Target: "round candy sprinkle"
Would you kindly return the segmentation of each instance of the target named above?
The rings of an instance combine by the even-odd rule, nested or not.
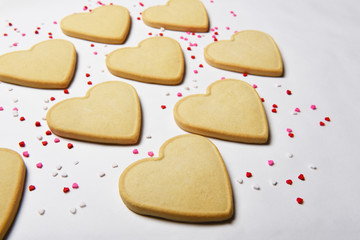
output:
[[[305,178],[303,174],[301,174],[298,176],[298,180],[299,179],[303,181],[305,180]]]
[[[316,110],[317,109],[316,105],[312,105],[309,107],[313,110]]]
[[[246,172],[246,177],[250,178],[251,176],[252,178],[252,173],[250,172]]]
[[[72,186],[73,189],[78,189],[79,187],[80,186],[76,183],[73,183]]]
[[[324,120],[330,122],[331,121],[329,117],[325,117]]]
[[[133,154],[138,154],[139,153],[137,149],[134,149],[133,152]]]
[[[29,157],[30,156],[28,151],[24,151],[23,154],[24,157]]]
[[[70,213],[75,214],[76,214],[76,210],[77,212],[76,208],[71,208],[70,211]]]
[[[292,183],[293,183],[291,179],[287,179],[289,180],[286,180],[286,183],[290,185],[292,185]]]
[[[86,203],[85,202],[81,202],[79,206],[81,207],[79,208],[82,208],[86,207]]]
[[[243,183],[243,179],[240,178],[236,180],[239,184],[242,184]]]
[[[253,184],[253,189],[256,190],[260,190],[260,186],[256,184],[254,186]]]
[[[41,169],[43,166],[44,165],[40,162],[36,164],[36,167]]]
[[[177,95],[178,97],[182,97],[182,93],[178,92]]]
[[[38,214],[40,215],[44,215],[45,211],[44,209],[38,209]]]
[[[148,154],[148,156],[153,157],[154,155],[155,154],[151,151],[149,151]]]
[[[73,148],[73,144],[72,143],[68,143],[67,146],[68,149],[72,149]]]
[[[29,185],[29,191],[32,191],[36,189],[34,185]]]
[[[20,148],[21,147],[25,147],[25,143],[26,142],[22,141],[20,142],[19,143]]]
[[[56,143],[60,142],[60,139],[59,138],[55,138],[54,141]]]
[[[321,121],[320,121],[319,125],[321,126],[325,126],[325,123]]]
[[[64,193],[67,193],[71,190],[67,187],[64,187],[63,190]]]
[[[303,204],[304,200],[302,198],[299,197],[295,200],[299,203],[297,204]]]
[[[268,164],[269,166],[273,166],[274,165],[274,161],[272,160],[268,160]]]
[[[99,175],[100,177],[104,177],[105,175],[105,173],[104,172],[100,172]]]
[[[36,121],[35,124],[36,127],[40,127],[41,125],[42,124],[38,121]]]

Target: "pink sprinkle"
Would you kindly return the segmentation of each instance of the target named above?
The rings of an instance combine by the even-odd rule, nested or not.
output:
[[[85,6],[83,7],[83,11],[85,11],[89,8],[86,6]]]
[[[198,38],[201,38],[201,35],[197,35]]]
[[[177,95],[178,97],[182,97],[182,93],[178,92]]]
[[[18,43],[14,43],[12,44],[14,47],[18,46]]]
[[[4,109],[1,105],[0,107],[0,111],[3,111]]]
[[[198,70],[194,70],[194,73],[197,74],[198,72]]]
[[[213,28],[211,28],[211,31],[215,31],[215,29]]]
[[[145,5],[141,2],[139,2],[139,5],[143,7]]]
[[[53,21],[53,24],[57,24],[57,21]]]
[[[56,143],[60,142],[60,139],[59,138],[55,138],[54,141]]]
[[[18,108],[14,107],[16,108],[11,109],[14,111],[18,111]]]
[[[139,154],[138,149],[134,149],[133,152],[133,154],[138,154],[138,152]]]
[[[300,109],[299,108],[295,108],[294,112],[295,111],[296,112],[300,112]]]
[[[235,17],[238,15],[234,14],[232,15]]]
[[[309,107],[313,110],[315,110],[316,109],[316,105],[312,105]]]
[[[192,33],[190,32],[186,32],[186,34],[190,35]]]
[[[184,39],[183,35],[182,37],[181,35],[180,39]]]
[[[230,27],[226,27],[226,30],[230,30]]]
[[[290,133],[291,131],[292,133],[292,129],[288,128],[285,130]]]
[[[195,43],[192,45],[197,47],[198,45],[199,44]]]
[[[215,27],[215,30],[218,30],[218,27]]]
[[[27,35],[24,33],[22,33],[23,38],[25,36]]]
[[[257,88],[257,85],[255,84],[253,84],[253,88]]]
[[[38,168],[42,168],[43,166],[44,165],[40,162],[36,164],[37,169]]]
[[[235,12],[231,11],[229,12],[232,14]]]
[[[76,183],[73,183],[72,186],[73,189],[78,189],[79,187],[80,186]]]
[[[188,38],[184,38],[185,41],[188,41]]]
[[[268,164],[269,166],[273,166],[274,165],[274,161],[272,160],[268,160]]]
[[[97,55],[98,53],[96,51],[92,54]]]
[[[24,151],[23,154],[24,157],[29,157],[29,155],[28,151]]]
[[[154,153],[151,151],[149,151],[148,154],[151,158],[152,157],[154,156]]]
[[[221,77],[221,80],[225,79],[225,77]]]

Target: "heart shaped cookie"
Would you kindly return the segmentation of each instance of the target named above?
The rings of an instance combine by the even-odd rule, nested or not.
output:
[[[229,79],[223,79],[215,82],[208,87],[206,94],[191,95],[184,98],[177,102],[174,108],[174,115],[176,123],[184,130],[189,132],[211,137],[232,141],[250,143],[266,143],[268,138],[268,126],[265,111],[261,101],[257,93],[252,86],[245,82],[239,80]]]
[[[55,39],[41,42],[33,46],[30,50],[12,52],[0,56],[0,81],[6,82],[19,85],[37,88],[46,88],[53,89],[66,88],[70,83],[73,78],[76,66],[77,55],[73,44],[65,40]]]
[[[47,123],[53,133],[59,136],[75,139],[93,142],[117,144],[136,144],[139,138],[141,125],[141,109],[140,104],[136,90],[131,85],[120,82],[111,81],[99,84],[90,89],[87,93],[85,97],[79,98],[71,98],[55,104],[47,113]]]
[[[106,63],[109,70],[114,75],[143,82],[171,85],[179,84],[183,80],[184,68],[184,59],[181,47],[177,41],[166,37],[152,37],[139,43],[138,47],[132,48],[123,48],[113,51],[107,56]]]
[[[203,4],[198,0],[169,0],[166,5],[158,6],[151,7],[145,10],[142,14],[143,20],[145,24],[151,27],[158,28],[162,27],[166,29],[179,31],[202,32],[207,32],[209,23],[208,18],[207,12]]]
[[[25,165],[20,155],[17,153],[11,150],[3,148],[0,148],[0,239],[3,239],[11,225],[17,213],[23,193],[26,171]]]
[[[93,41],[102,43],[117,44],[122,44],[126,40],[130,27],[131,20],[129,12],[125,7],[114,5],[108,5],[104,6],[100,6],[89,13],[77,13],[70,15],[66,17],[61,20],[60,26],[62,30],[66,35],[77,38]]]
[[[275,77],[283,75],[283,64],[281,55],[276,43],[270,35],[259,31],[251,30],[236,32],[230,40],[225,40],[212,43],[205,48],[204,53],[205,59],[209,65],[218,68],[233,71],[265,76],[271,76]]]
[[[233,216],[233,203],[231,186],[226,168],[221,156],[215,145],[207,139],[197,135],[188,134],[178,136],[168,140],[161,146],[158,158],[148,158],[140,160],[132,164],[124,170],[120,177],[119,184],[120,195],[123,201],[130,210],[140,214],[154,216],[178,221],[191,222],[210,222],[227,220]]]

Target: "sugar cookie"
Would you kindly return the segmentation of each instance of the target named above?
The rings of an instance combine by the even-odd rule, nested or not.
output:
[[[91,13],[76,13],[68,16],[62,19],[60,23],[60,27],[65,34],[72,37],[103,43],[116,44],[122,44],[126,40],[130,27],[131,20],[129,12],[126,8],[121,6],[115,5],[105,5],[94,9]]]
[[[184,98],[177,102],[174,108],[174,117],[177,124],[184,130],[189,132],[211,137],[232,141],[250,143],[266,143],[268,138],[268,126],[265,111],[262,103],[257,93],[251,85],[243,81],[231,79],[223,79],[215,82],[208,87],[206,94],[191,95]]]
[[[4,238],[14,219],[17,213],[23,193],[26,171],[25,165],[21,156],[17,153],[11,150],[3,148],[0,148],[0,239]]]
[[[158,6],[151,7],[145,10],[142,14],[143,20],[145,24],[151,27],[158,28],[162,27],[166,29],[179,31],[202,32],[207,32],[209,23],[208,18],[207,12],[203,4],[198,0],[169,0],[166,5]]]
[[[137,47],[133,48],[123,48],[113,51],[107,56],[106,63],[109,70],[114,75],[143,82],[171,85],[179,84],[183,80],[184,68],[184,59],[182,50],[179,43],[175,39],[164,37],[154,37],[143,40]]]
[[[214,67],[227,70],[258,75],[278,77],[283,75],[283,64],[281,55],[276,43],[270,35],[259,31],[251,30],[236,32],[230,40],[217,41],[207,46],[204,51],[204,56],[207,63]]]
[[[11,52],[0,56],[0,81],[25,86],[37,88],[44,88],[55,89],[66,88],[70,83],[73,78],[76,66],[77,57],[74,45],[69,41],[58,39],[54,39],[41,42],[35,45],[29,50]]]
[[[177,221],[192,222],[208,222],[223,221],[232,217],[233,213],[233,203],[231,185],[225,164],[218,150],[214,144],[206,138],[196,135],[188,134],[175,137],[168,140],[161,146],[158,158],[146,158],[138,161],[132,164],[124,170],[120,177],[119,184],[119,189],[122,200],[130,210],[140,214],[159,217]]]
[[[139,99],[136,91],[131,85],[121,82],[111,81],[99,84],[90,89],[87,93],[85,97],[71,98],[55,104],[48,112],[46,117],[48,125],[53,133],[59,136],[75,139],[93,142],[117,144],[133,144],[137,143],[140,134],[141,122],[141,109]]]

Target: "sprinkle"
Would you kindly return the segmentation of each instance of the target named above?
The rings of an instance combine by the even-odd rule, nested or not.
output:
[[[295,200],[299,203],[297,204],[303,204],[304,200],[302,198],[299,197]]]
[[[293,133],[289,133],[288,135],[291,139],[292,137],[293,139],[294,135]]]
[[[92,82],[90,81],[87,82],[88,85],[92,85]]]
[[[36,164],[36,167],[41,169],[43,166],[44,165],[40,162]]]
[[[118,164],[117,163],[113,163],[112,166],[112,168],[117,168],[118,166]]]
[[[283,85],[279,84],[275,84],[276,87],[281,87]]]
[[[19,120],[21,121],[25,121],[25,117],[22,116],[22,118],[21,116]]]
[[[273,113],[277,113],[277,109],[273,108],[272,111]]]
[[[82,208],[86,207],[86,203],[85,202],[81,202],[79,206],[81,207],[79,208]]]
[[[26,142],[22,141],[20,142],[19,143],[20,148],[21,147],[25,147],[25,143]]]
[[[37,188],[33,185],[30,185],[29,187],[29,191],[32,191],[36,189]]]
[[[292,183],[293,183],[291,179],[287,179],[289,180],[286,180],[286,183],[290,185],[292,185]]]
[[[49,143],[46,141],[42,141],[42,145],[45,146]]]
[[[330,122],[331,121],[329,117],[325,117],[324,120]]]
[[[23,154],[24,157],[29,157],[29,155],[28,151],[24,151]]]
[[[298,180],[299,179],[303,181],[305,180],[305,178],[303,174],[301,174],[298,176]]]
[[[243,179],[240,178],[236,180],[239,184],[242,184],[243,183]]]
[[[294,111],[298,113],[300,112],[300,109],[299,108],[295,108]]]
[[[271,182],[272,185],[275,186],[279,183],[278,182],[274,180],[274,181]]]
[[[44,103],[49,103],[49,99],[44,99]]]
[[[151,151],[149,151],[148,154],[148,156],[153,157],[154,155],[155,154]]]
[[[319,122],[320,126],[325,126],[325,123],[321,121],[320,120],[320,124]]]
[[[95,55],[97,55],[99,53],[95,51],[95,52],[92,53]]]
[[[35,124],[36,127],[40,127],[41,125],[42,124],[38,121],[36,121]]]
[[[63,190],[64,193],[67,193],[71,190],[67,187],[64,187]]]
[[[62,168],[62,166],[61,165],[57,165],[56,168],[57,170],[61,170]]]
[[[51,131],[49,130],[48,130],[44,133],[49,136],[50,135],[52,135]]]
[[[50,97],[50,101],[54,101],[55,99],[55,97]]]
[[[292,132],[292,129],[288,128],[285,130],[290,133]]]
[[[147,139],[151,139],[153,137],[151,135],[147,135],[146,137]]]
[[[252,173],[250,172],[246,172],[246,177],[250,178],[251,176],[252,178]]]
[[[79,161],[75,160],[73,162],[74,165],[78,165],[79,163]]]
[[[182,93],[178,92],[177,95],[178,97],[182,97]]]
[[[203,65],[201,64],[198,65],[200,66],[198,67],[203,68]]]
[[[310,165],[309,168],[315,170],[318,168],[314,165]]]
[[[194,70],[194,73],[197,74],[198,72],[198,70]]]
[[[292,92],[289,90],[286,91],[287,95],[292,95]]]
[[[243,73],[243,76],[246,77],[249,75],[247,73]]]
[[[55,138],[54,141],[56,143],[60,142],[60,139],[59,138]]]
[[[293,158],[293,154],[291,153],[287,153],[287,157],[289,158]]]
[[[162,110],[163,109],[166,109],[166,106],[165,105],[161,105]]]
[[[0,107],[0,111],[3,111],[4,109],[1,105]]]
[[[46,110],[49,108],[46,106],[44,106],[43,109]]]
[[[317,109],[316,105],[312,105],[309,107],[313,110],[316,110]]]
[[[253,189],[256,190],[260,190],[260,186],[256,184],[254,186],[253,184]]]
[[[252,88],[257,88],[257,85],[255,84],[251,85],[254,87]]]
[[[61,177],[66,178],[68,177],[68,174],[65,172],[61,174]]]
[[[79,187],[80,186],[76,183],[73,183],[72,186],[73,189],[78,189]]]
[[[272,160],[268,160],[268,164],[269,166],[273,166],[274,165],[274,161]]]
[[[138,154],[138,152],[139,154],[138,149],[134,149],[133,152],[133,154]]]
[[[58,173],[54,171],[52,174],[53,177],[55,177],[59,174]]]
[[[99,176],[102,177],[106,176],[105,175],[105,173],[103,172],[99,172]]]
[[[68,89],[64,89],[64,94],[69,94],[69,90]]]
[[[70,213],[75,214],[76,214],[77,209],[75,208],[71,208],[70,211]]]
[[[39,134],[36,138],[41,141],[42,140],[42,136],[40,135]]]
[[[44,209],[38,209],[38,214],[42,216],[43,214],[44,216],[45,210]]]
[[[90,74],[88,73],[85,74],[86,77],[90,77]]]
[[[73,144],[72,143],[68,143],[67,146],[68,149],[72,149],[73,148]]]
[[[275,104],[273,104],[272,106],[273,108],[277,108],[279,107]]]

